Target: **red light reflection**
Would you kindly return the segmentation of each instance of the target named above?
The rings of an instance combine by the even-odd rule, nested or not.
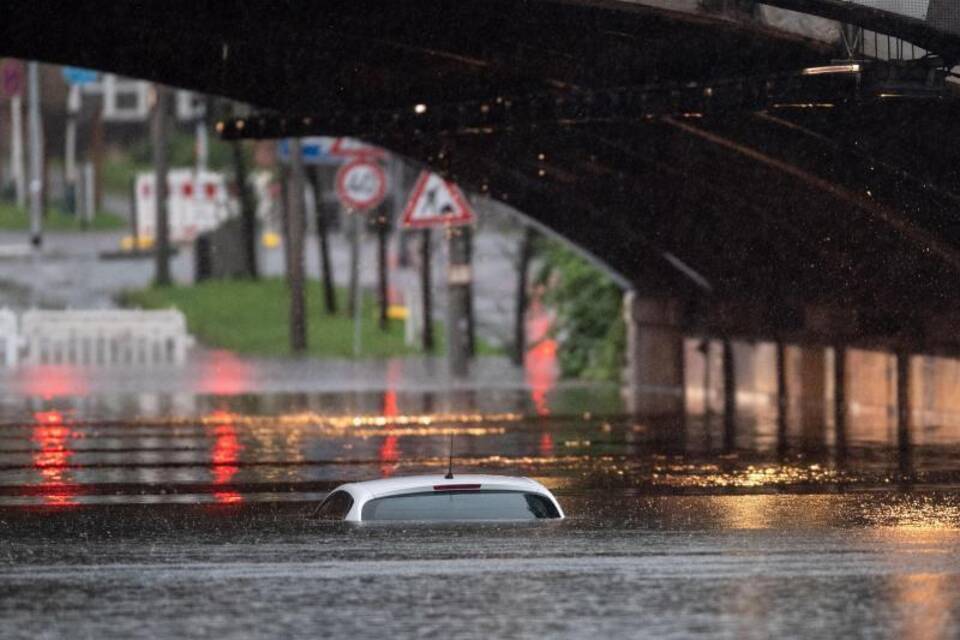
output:
[[[542,457],[551,457],[554,452],[554,442],[551,434],[545,431],[541,436],[539,444],[539,452]]]
[[[217,350],[209,353],[202,363],[200,370],[200,377],[197,384],[199,392],[217,395],[235,395],[251,391],[253,373],[252,366],[231,352],[224,350]]]
[[[214,428],[215,441],[211,453],[213,484],[217,486],[229,485],[239,469],[237,465],[239,454],[243,447],[239,442],[236,434],[236,430],[229,413],[217,411],[210,415],[211,420],[216,421]],[[213,495],[217,502],[233,504],[243,502],[243,497],[239,492],[231,491],[215,491]]]
[[[77,506],[75,497],[79,492],[79,484],[66,481],[65,469],[75,452],[69,447],[69,439],[72,435],[71,429],[64,424],[63,415],[57,411],[44,411],[34,413],[35,424],[32,434],[32,440],[40,445],[40,449],[33,454],[33,463],[42,478],[41,484],[42,494],[46,504],[56,506]]]
[[[555,387],[557,376],[556,356],[557,346],[556,341],[548,335],[552,321],[551,315],[543,306],[538,294],[532,301],[527,313],[526,327],[528,344],[534,345],[526,352],[524,361],[525,376],[537,414],[543,416],[551,414],[546,395]]]
[[[383,404],[383,416],[389,419],[399,415],[396,387],[400,377],[400,363],[396,361],[389,361],[387,368],[386,377],[387,389],[384,393]],[[382,476],[389,477],[397,470],[399,458],[398,436],[389,433],[385,438],[378,451],[378,459],[381,464],[380,468]],[[384,428],[388,431],[394,427],[393,422],[388,420]]]
[[[25,367],[18,378],[17,383],[22,394],[33,396],[38,396],[44,399],[67,396],[82,396],[88,394],[89,386],[80,369],[71,365],[37,365]]]

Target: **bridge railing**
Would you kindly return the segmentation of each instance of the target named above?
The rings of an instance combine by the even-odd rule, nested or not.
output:
[[[820,41],[838,45],[846,44],[850,54],[883,60],[907,61],[923,58],[928,51],[901,38],[855,26],[844,25],[834,20],[817,16],[813,7],[807,12],[785,8],[790,3],[778,2],[778,6],[747,0],[621,0],[628,3],[639,4],[687,13],[721,14],[735,20],[757,20],[771,27],[795,33]],[[841,0],[846,3],[924,22],[943,31],[960,35],[960,3],[955,0]],[[804,6],[798,2],[797,7]]]

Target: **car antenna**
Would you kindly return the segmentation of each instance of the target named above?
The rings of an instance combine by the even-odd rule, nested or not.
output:
[[[448,466],[448,471],[444,478],[448,480],[454,479],[452,468],[453,450],[453,433],[451,430],[450,437],[449,445]]]

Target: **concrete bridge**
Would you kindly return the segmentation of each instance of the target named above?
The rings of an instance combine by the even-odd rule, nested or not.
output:
[[[0,32],[0,54],[86,66],[244,100],[263,111],[220,127],[226,137],[278,137],[317,133],[363,137],[435,168],[467,187],[507,202],[588,252],[629,289],[631,370],[638,410],[671,413],[683,404],[683,335],[699,335],[801,344],[820,354],[820,367],[804,367],[813,378],[824,377],[823,348],[842,355],[849,346],[897,352],[901,428],[909,427],[910,353],[960,354],[960,181],[956,93],[948,78],[960,59],[960,13],[943,1],[772,0],[762,4],[747,1],[485,0],[333,1],[279,0],[133,2],[10,0]],[[842,421],[845,357],[835,357],[834,371]],[[735,411],[735,390],[727,390],[727,416]]]

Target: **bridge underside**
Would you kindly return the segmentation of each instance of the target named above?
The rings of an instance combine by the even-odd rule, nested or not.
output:
[[[412,0],[406,2],[265,0],[144,3],[36,0],[14,0],[8,13],[15,18],[0,27],[0,53],[107,70],[243,100],[266,111],[259,135],[293,124],[311,132],[361,136],[440,170],[471,189],[504,200],[593,253],[644,295],[681,299],[687,327],[730,334],[871,345],[903,344],[940,352],[960,352],[955,320],[960,318],[960,175],[956,102],[936,79],[938,61],[872,66],[825,79],[802,70],[834,64],[840,48],[772,30],[757,22],[671,12],[614,2]],[[925,44],[955,62],[958,41],[942,33]],[[905,22],[905,31],[930,35]],[[253,120],[244,135],[257,135]]]

